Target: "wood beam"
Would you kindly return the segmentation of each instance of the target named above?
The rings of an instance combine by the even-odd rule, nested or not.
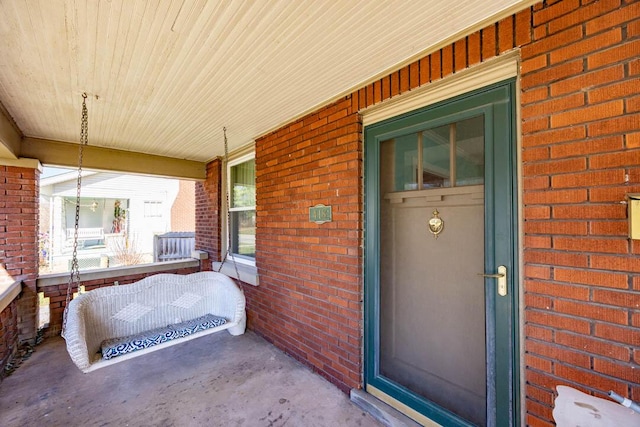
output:
[[[14,125],[13,121],[9,116],[0,103],[0,158],[5,158],[15,160],[19,157],[22,136],[19,130]]]
[[[83,151],[83,168],[98,170],[159,176],[193,180],[204,180],[206,176],[206,163],[127,151],[86,145]],[[78,166],[79,144],[26,137],[22,142],[20,153],[22,157],[27,157],[37,159],[44,165],[58,166],[74,168]]]

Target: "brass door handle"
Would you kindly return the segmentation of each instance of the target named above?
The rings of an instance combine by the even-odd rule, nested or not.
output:
[[[498,294],[501,296],[507,296],[507,270],[505,266],[499,266],[496,274],[479,273],[477,274],[485,278],[494,278],[498,280]]]
[[[502,274],[498,273],[499,274],[492,274],[478,273],[478,275],[483,277],[486,278],[494,278],[498,279],[503,277],[506,275]]]

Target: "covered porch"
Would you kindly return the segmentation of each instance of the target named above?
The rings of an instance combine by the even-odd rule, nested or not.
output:
[[[61,418],[91,413],[90,406],[74,406],[79,393],[57,397],[64,389],[94,392],[71,382],[79,376],[45,360],[63,358],[60,330],[66,280],[38,276],[38,194],[42,165],[77,167],[83,99],[89,108],[89,143],[84,150],[84,169],[195,180],[195,252],[198,258],[173,268],[178,275],[218,268],[228,248],[243,258],[238,274],[228,263],[222,272],[237,276],[246,297],[249,335],[237,343],[262,337],[342,392],[342,401],[365,390],[423,424],[551,427],[558,386],[569,386],[600,398],[610,391],[640,402],[640,208],[631,213],[640,195],[640,0],[361,1],[105,1],[0,2],[0,162],[0,368],[15,356],[19,346],[38,338],[38,292],[49,298],[50,320],[44,345],[14,375],[43,376],[21,395],[9,376],[0,386],[0,397],[16,404],[15,420],[29,422],[34,399]],[[132,387],[125,367],[121,375],[105,375],[103,383],[141,405],[160,406],[161,390],[172,390],[166,402],[181,402],[183,393],[173,375],[135,396],[127,391],[150,380],[142,375]],[[440,361],[450,367],[446,380],[457,379],[470,354],[476,355],[475,414],[465,414],[455,393],[443,397],[437,379]],[[261,383],[260,398],[270,397],[250,418],[273,426],[295,411],[273,411],[295,400],[282,393],[270,400],[273,384]],[[154,263],[149,271],[134,274],[83,276],[85,289],[130,283],[159,270]],[[450,315],[477,313],[478,333],[462,327],[455,335],[443,332],[442,324],[461,324],[456,318],[444,320],[435,309]],[[163,356],[155,355],[131,375],[156,374],[177,365],[165,360]],[[209,364],[202,352],[184,378],[197,378]],[[239,367],[229,364],[222,381],[255,380],[241,376]],[[460,248],[470,249],[474,268],[461,269]],[[407,357],[389,370],[379,361],[403,353]],[[380,218],[396,218],[408,228],[385,228]],[[401,369],[406,365],[429,373],[422,377]],[[215,377],[206,388],[210,395],[222,384]],[[478,338],[476,350],[467,349],[468,335]],[[459,215],[448,207],[474,206]],[[204,400],[197,408],[219,411]],[[433,355],[435,367],[420,364]],[[357,411],[351,419],[369,420]],[[188,388],[201,388],[198,378]]]
[[[183,426],[207,425],[220,426],[378,426],[383,425],[354,404],[334,386],[252,332],[248,333],[234,338],[226,333],[209,335],[186,343],[171,347],[85,374],[75,367],[66,353],[64,340],[59,337],[48,339],[8,377],[0,383],[0,426],[82,425]]]

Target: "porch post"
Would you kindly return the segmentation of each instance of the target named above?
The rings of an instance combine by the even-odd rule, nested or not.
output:
[[[220,261],[221,257],[221,197],[223,197],[221,182],[222,167],[222,163],[220,159],[215,159],[207,165],[206,181],[196,183],[195,201],[196,205],[195,216],[195,234],[196,238],[195,249],[208,252],[208,259],[201,260],[201,271],[212,270],[212,262]]]
[[[36,279],[38,274],[38,257],[39,191],[40,165],[38,161],[27,162],[27,167],[19,166],[0,166],[0,193],[3,201],[0,205],[0,264],[6,279],[23,282],[22,291],[16,302],[16,318],[19,343],[34,343],[38,326]]]

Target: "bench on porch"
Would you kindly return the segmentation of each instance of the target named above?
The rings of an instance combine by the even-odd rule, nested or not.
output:
[[[105,234],[103,228],[78,228],[78,247],[83,248],[87,246],[104,245],[105,239]],[[75,232],[75,228],[68,228],[66,231],[66,247],[73,247]],[[88,242],[95,242],[92,244],[86,243]]]
[[[151,351],[225,329],[232,335],[244,334],[246,324],[245,297],[238,285],[226,275],[214,272],[200,272],[187,275],[167,274],[156,274],[131,284],[101,288],[79,295],[69,303],[65,335],[67,350],[74,364],[85,373],[124,360],[145,354]]]

